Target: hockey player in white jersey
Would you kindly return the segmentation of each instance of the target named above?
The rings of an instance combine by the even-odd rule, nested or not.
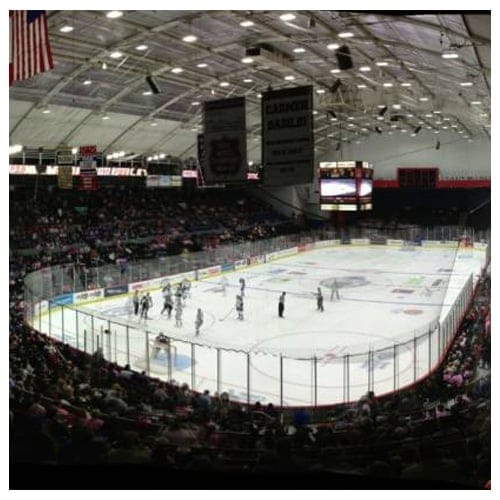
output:
[[[335,297],[338,300],[340,300],[339,286],[337,281],[334,277],[334,281],[332,286],[331,293],[330,301],[333,301]]]
[[[226,294],[226,290],[228,285],[228,281],[226,277],[224,276],[223,276],[220,281],[220,284],[222,292],[225,297]]]
[[[183,309],[182,305],[179,300],[176,304],[175,311],[175,318],[176,322],[175,326],[178,327],[182,327],[182,317]]]

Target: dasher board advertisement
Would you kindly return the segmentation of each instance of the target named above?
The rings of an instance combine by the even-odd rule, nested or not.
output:
[[[262,151],[263,181],[265,186],[276,186],[300,184],[312,182],[314,174],[313,100],[312,86],[293,88],[267,92],[263,94],[262,103]]]
[[[229,99],[204,102],[204,134],[203,141],[205,158],[202,165],[205,183],[210,184],[219,183],[246,182],[248,168],[247,164],[245,98],[238,97]]]

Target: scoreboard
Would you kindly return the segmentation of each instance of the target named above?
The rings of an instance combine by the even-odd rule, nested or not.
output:
[[[320,209],[326,211],[348,211],[371,210],[372,206],[373,172],[372,165],[364,161],[343,161],[341,162],[321,162],[319,166],[320,200]]]

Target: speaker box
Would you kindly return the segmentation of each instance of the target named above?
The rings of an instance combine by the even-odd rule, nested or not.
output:
[[[153,94],[159,94],[160,92],[160,90],[155,81],[154,81],[152,76],[146,76],[146,82],[147,82],[149,87]]]
[[[353,69],[353,64],[349,49],[345,44],[337,49],[335,53],[339,69],[344,70]]]

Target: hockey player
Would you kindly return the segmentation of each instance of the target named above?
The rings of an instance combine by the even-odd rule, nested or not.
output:
[[[239,280],[240,286],[240,293],[241,297],[244,297],[244,292],[246,284],[244,278],[240,278]]]
[[[244,306],[243,299],[241,295],[237,295],[236,298],[236,310],[238,314],[238,318],[239,320],[243,320],[243,310]]]
[[[283,318],[284,309],[285,305],[285,300],[286,292],[282,292],[279,299],[278,310],[279,317]]]
[[[223,295],[225,296],[226,294],[226,289],[228,285],[228,281],[226,277],[224,276],[223,276],[220,281],[220,285],[222,290]]]
[[[161,313],[162,315],[166,310],[167,312],[168,318],[170,320],[173,307],[173,300],[171,295],[166,295],[164,299],[164,305],[162,310]]]
[[[337,278],[334,278],[334,282],[332,286],[331,296],[330,300],[332,301],[334,300],[334,296],[337,300],[340,300],[339,289],[338,283],[336,279]]]
[[[181,283],[181,288],[183,304],[185,305],[187,297],[189,296],[189,293],[191,285],[190,281],[186,279],[184,279]]]
[[[178,327],[182,327],[182,318],[183,308],[181,303],[179,299],[176,303],[175,310],[175,318],[176,322],[175,326]]]
[[[139,311],[139,302],[140,304],[139,291],[137,290],[135,290],[132,301],[133,302],[134,314],[136,316],[138,315]]]
[[[322,312],[324,311],[323,304],[323,297],[320,286],[318,287],[316,295],[317,303],[317,310]]]
[[[195,322],[195,335],[198,336],[199,334],[200,329],[203,323],[203,313],[201,309],[202,308],[198,308],[196,317]]]
[[[147,314],[149,310],[153,306],[153,302],[149,292],[147,292],[141,299],[140,303],[141,307],[140,318],[145,320],[149,319]]]
[[[162,291],[162,295],[165,300],[166,296],[171,295],[171,286],[169,282],[167,282],[167,284],[163,287]]]
[[[183,293],[182,288],[182,284],[180,283],[179,282],[175,291],[175,293],[176,303],[182,299]]]

